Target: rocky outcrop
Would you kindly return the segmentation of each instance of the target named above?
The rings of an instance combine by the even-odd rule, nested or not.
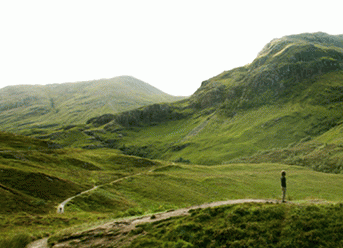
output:
[[[183,112],[181,108],[176,105],[168,104],[154,104],[142,108],[124,112],[114,115],[105,115],[88,120],[86,124],[92,124],[95,126],[99,126],[107,124],[106,129],[110,130],[112,125],[117,127],[120,126],[126,127],[135,126],[150,125],[154,125],[158,123],[173,120],[178,120],[187,116],[187,114]]]
[[[111,114],[104,114],[104,115],[97,117],[92,118],[87,121],[86,123],[89,124],[93,124],[95,126],[101,126],[106,124],[110,122],[115,119],[115,115]]]

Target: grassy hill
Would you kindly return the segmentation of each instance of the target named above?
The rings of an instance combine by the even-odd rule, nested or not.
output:
[[[196,164],[210,164],[227,163],[234,159],[249,156],[273,149],[283,149],[305,141],[316,140],[318,146],[332,141],[332,138],[327,141],[318,137],[331,137],[335,131],[335,141],[342,139],[337,127],[342,123],[343,99],[343,36],[334,36],[323,33],[286,36],[272,41],[266,45],[252,63],[223,73],[203,82],[201,86],[189,99],[169,104],[157,104],[113,115],[109,118],[102,117],[89,119],[86,126],[98,133],[94,142],[97,146],[112,146],[126,153],[151,158],[159,158],[172,161],[189,161]],[[64,145],[63,138],[59,138]]]
[[[84,123],[89,119],[100,114],[112,113],[116,113],[155,103],[176,101],[183,98],[169,95],[144,82],[132,77],[126,76],[122,76],[109,79],[104,79],[85,82],[56,84],[42,86],[38,85],[33,85],[10,86],[0,89],[0,122],[1,130],[6,131],[30,133],[28,130],[32,132],[43,132],[47,128],[74,125]]]
[[[134,174],[151,167],[160,165],[160,163],[145,159],[131,156],[121,155],[119,151],[104,149],[91,152],[87,150],[75,149],[61,149],[53,143],[38,140],[23,136],[0,132],[0,195],[1,193],[0,201],[1,205],[0,214],[4,213],[13,213],[22,211],[31,212],[54,212],[58,204],[67,198],[87,189],[91,188],[95,185],[105,184],[119,178]]]

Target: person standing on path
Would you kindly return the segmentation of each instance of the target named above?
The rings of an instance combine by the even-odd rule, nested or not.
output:
[[[285,202],[286,190],[286,173],[283,169],[281,172],[281,185],[283,196],[282,195],[282,200],[283,204]]]

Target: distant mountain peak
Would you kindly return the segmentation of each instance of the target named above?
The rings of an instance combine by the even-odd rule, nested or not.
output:
[[[0,117],[2,130],[13,131],[17,132],[19,129],[35,128],[66,125],[84,123],[90,118],[104,114],[112,114],[133,109],[152,104],[166,102],[171,102],[183,99],[185,97],[176,97],[167,94],[145,82],[131,76],[121,76],[113,78],[94,80],[82,82],[42,85],[30,85],[10,86],[0,90]]]

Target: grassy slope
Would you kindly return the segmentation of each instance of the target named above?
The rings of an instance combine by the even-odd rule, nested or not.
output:
[[[83,211],[91,213],[95,211],[112,211],[116,208],[122,208],[124,203],[130,202],[132,208],[124,214],[139,215],[201,204],[207,202],[218,201],[230,199],[253,198],[281,199],[280,172],[284,168],[287,172],[287,200],[292,200],[297,205],[252,204],[240,205],[193,211],[190,217],[180,217],[169,219],[152,224],[141,225],[130,233],[120,237],[122,244],[124,238],[128,244],[133,240],[132,247],[193,247],[189,243],[197,247],[220,247],[228,242],[235,242],[240,244],[259,245],[267,241],[271,245],[275,245],[280,242],[291,247],[313,247],[315,240],[310,237],[322,237],[321,243],[337,244],[340,238],[332,238],[341,235],[342,217],[342,204],[334,206],[329,205],[321,207],[306,205],[310,203],[341,202],[343,190],[341,186],[343,179],[342,175],[319,173],[303,167],[265,163],[261,164],[237,164],[210,166],[187,165],[179,164],[158,168],[149,173],[124,180],[73,200],[66,210],[76,213]],[[69,231],[63,231],[55,236],[52,240],[64,239],[71,233],[76,233],[77,229]],[[87,232],[83,234],[77,233],[85,240],[89,240],[96,233],[99,239],[103,233]],[[210,240],[218,242],[217,246],[209,246],[201,243]],[[116,247],[116,242],[101,244],[105,247]],[[116,240],[118,232],[114,229],[109,235],[114,235],[112,240]],[[100,208],[101,202],[106,202]],[[218,236],[222,232],[222,239]],[[328,226],[333,229],[328,230]]]
[[[97,211],[105,211],[110,212],[116,209],[125,209],[124,203],[131,207],[132,214],[140,214],[191,206],[209,202],[220,201],[230,199],[256,198],[269,199],[280,199],[281,194],[279,174],[282,169],[287,170],[288,194],[288,199],[297,202],[316,200],[341,202],[343,190],[341,186],[343,179],[342,175],[326,174],[312,171],[306,168],[279,164],[236,164],[212,166],[180,165],[172,165],[155,170],[149,173],[126,179],[117,183],[103,187],[99,190],[74,199],[68,207],[66,211],[86,211],[90,212]],[[100,204],[106,200],[106,204]]]
[[[81,191],[92,187],[95,185],[103,184],[134,173],[137,173],[143,169],[160,164],[146,159],[122,155],[114,150],[102,150],[92,151],[76,149],[63,149],[51,148],[52,144],[26,137],[0,132],[0,140],[1,144],[0,161],[1,175],[0,173],[1,190],[14,201],[9,204],[2,198],[2,204],[1,213],[11,212],[28,211],[34,210],[36,206],[41,207],[35,211],[50,210],[55,205],[61,201]],[[34,202],[28,202],[27,209],[16,207],[16,202],[20,205],[22,203],[16,199],[18,195],[26,199],[34,199]]]
[[[169,102],[178,100],[183,98],[171,96],[155,88],[150,85],[132,77],[123,76],[110,79],[103,79],[94,81],[74,83],[46,85],[47,86],[13,86],[0,89],[0,105],[1,129],[14,132],[25,132],[25,129],[37,128],[34,132],[44,132],[44,129],[59,126],[84,123],[89,119],[95,116],[108,113],[117,113],[123,111],[137,108],[141,106],[162,102]]]
[[[160,158],[168,160],[177,160],[181,157],[196,164],[216,164],[225,162],[244,156],[249,156],[261,151],[273,149],[281,149],[305,139],[315,139],[342,123],[342,114],[343,74],[342,70],[343,58],[342,37],[317,33],[284,37],[273,41],[266,45],[259,55],[251,64],[225,72],[204,82],[194,95],[182,103],[177,103],[169,106],[177,112],[184,113],[184,117],[177,119],[152,121],[145,117],[154,113],[142,113],[141,117],[147,121],[141,121],[138,125],[134,118],[129,119],[132,112],[120,114],[117,120],[103,127],[113,126],[109,135],[120,134],[116,139],[115,147],[128,154],[132,154],[154,158]],[[120,122],[122,117],[126,117],[126,123]],[[340,137],[337,131],[332,131]]]
[[[342,105],[339,103],[328,104],[328,105],[311,104],[302,99],[307,97],[307,92],[303,95],[289,103],[281,105],[266,105],[258,108],[237,112],[234,117],[228,117],[219,113],[214,115],[193,115],[192,118],[171,122],[163,123],[156,126],[149,126],[141,128],[137,128],[136,131],[126,131],[121,143],[127,146],[143,147],[147,146],[152,148],[148,156],[172,160],[182,157],[189,160],[194,163],[209,164],[216,164],[225,162],[238,157],[251,155],[259,151],[275,148],[284,148],[305,138],[311,137],[312,138],[318,137],[338,124],[341,120]],[[319,89],[318,94],[322,94],[323,92],[320,86],[324,87],[327,82],[325,78],[317,81],[308,91]],[[330,74],[339,78],[335,83],[343,85],[343,77],[340,72]],[[190,135],[191,131],[205,122],[207,123],[200,132]],[[336,132],[335,140],[342,136]]]
[[[305,205],[295,206],[285,205],[241,204],[241,205],[192,210],[190,216],[175,218],[148,224],[143,224],[134,230],[127,236],[128,240],[133,239],[132,243],[128,241],[126,247],[240,247],[339,247],[343,245],[342,226],[343,221],[342,204],[337,205],[319,206],[311,206]]]
[[[91,220],[110,218],[119,213],[86,215],[81,212],[66,215],[62,217],[56,213],[57,205],[69,197],[77,194],[96,185],[108,183],[119,178],[138,173],[161,165],[161,163],[136,157],[122,155],[116,150],[105,149],[93,151],[77,149],[58,149],[55,144],[23,136],[0,132],[0,202],[1,206],[0,213],[0,232],[9,236],[23,232],[38,236],[56,229],[82,223]]]

